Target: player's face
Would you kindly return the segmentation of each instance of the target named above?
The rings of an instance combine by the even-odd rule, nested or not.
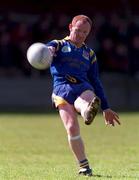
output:
[[[69,36],[71,41],[76,45],[79,46],[83,45],[82,44],[86,39],[91,29],[91,27],[89,23],[87,22],[85,22],[81,20],[79,21],[78,21],[74,24],[70,24],[69,28],[70,30],[70,36]]]

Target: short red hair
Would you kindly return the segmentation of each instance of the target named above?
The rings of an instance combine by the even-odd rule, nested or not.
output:
[[[78,16],[74,16],[72,20],[72,25],[76,24],[77,21],[82,20],[85,22],[88,22],[92,28],[92,21],[88,16],[84,15],[76,15]]]

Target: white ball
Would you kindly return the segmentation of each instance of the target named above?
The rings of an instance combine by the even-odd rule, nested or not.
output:
[[[27,52],[27,59],[31,65],[35,68],[39,70],[41,70],[49,68],[52,62],[52,58],[53,60],[50,50],[45,44],[37,42],[37,43],[32,44],[28,49]]]

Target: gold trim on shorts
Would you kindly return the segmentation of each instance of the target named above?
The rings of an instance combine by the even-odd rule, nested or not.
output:
[[[56,107],[60,106],[58,105],[63,105],[68,103],[66,100],[61,97],[56,95],[53,93],[52,95],[52,99]]]

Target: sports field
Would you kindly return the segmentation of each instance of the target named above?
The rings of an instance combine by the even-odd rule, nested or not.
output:
[[[111,127],[105,126],[101,113],[97,116],[93,124],[89,126],[84,125],[83,120],[79,118],[82,136],[85,142],[87,155],[94,170],[94,177],[81,177],[77,175],[77,166],[73,156],[68,147],[66,133],[58,114],[17,114],[0,114],[0,180],[66,180],[89,179],[108,180],[113,179],[134,180],[139,179],[139,113],[121,113],[120,116],[122,126]]]

